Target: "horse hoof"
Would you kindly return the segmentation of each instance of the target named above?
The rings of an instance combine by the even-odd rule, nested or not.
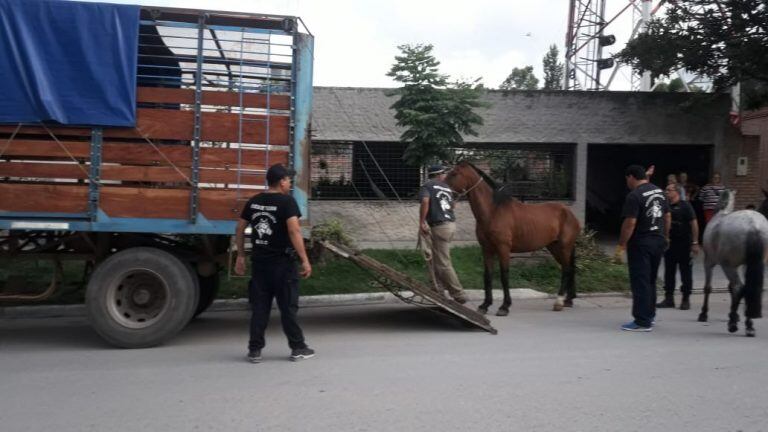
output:
[[[728,330],[730,333],[734,333],[738,331],[738,325],[734,323],[729,323],[728,326]],[[746,331],[749,332],[749,330]]]
[[[497,311],[496,316],[507,316],[509,315],[509,311],[508,309],[500,308]]]
[[[478,307],[477,311],[482,314],[484,315],[488,313],[488,309],[483,307]]]
[[[566,299],[564,302],[564,307],[572,308],[573,306],[573,300],[571,299]]]
[[[563,310],[563,304],[559,303],[555,303],[553,306],[553,311],[554,311],[558,312]]]
[[[746,329],[746,336],[749,337],[755,337],[756,335],[755,329],[748,329],[750,328]]]
[[[698,321],[701,322],[707,322],[707,315],[703,314],[700,314],[698,318]]]

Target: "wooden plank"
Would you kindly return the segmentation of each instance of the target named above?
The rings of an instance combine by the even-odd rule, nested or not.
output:
[[[122,187],[104,187],[101,191],[101,207],[107,215],[114,217],[187,219],[189,215],[189,190],[179,189],[157,189]],[[256,194],[260,191],[246,191],[203,189],[200,193],[200,211],[208,220],[236,220],[242,211],[242,207],[252,194]]]
[[[108,186],[101,188],[100,198],[100,207],[109,217],[188,219],[190,190],[180,189],[162,189]],[[0,183],[0,211],[21,212],[85,213],[88,209],[88,187],[80,185],[20,184]],[[260,191],[247,191],[202,189],[200,193],[200,210],[208,220],[237,220],[243,206],[248,199]]]
[[[194,90],[190,89],[164,88],[157,88],[137,87],[137,100],[139,103],[194,104],[195,100]],[[271,109],[282,110],[290,110],[290,96],[286,95],[272,94],[268,96],[261,93],[244,93],[242,96],[242,106],[246,108],[260,108],[265,109],[268,105]],[[202,91],[202,104],[207,105],[241,107],[240,93],[232,92],[209,91]]]
[[[181,189],[160,189],[125,187],[102,187],[100,193],[100,207],[109,217],[148,218],[188,219],[189,215],[190,190]]]
[[[65,213],[85,213],[88,209],[88,186],[72,185],[15,184],[5,183],[0,183],[0,211],[19,212],[42,212]]]
[[[191,149],[188,145],[156,145],[156,149],[146,143],[104,143],[102,153],[102,160],[106,163],[114,163],[144,165],[169,166],[166,158],[179,167],[190,167],[192,162]],[[239,160],[243,168],[254,169],[266,169],[267,158],[270,164],[279,163],[287,164],[288,160],[288,151],[270,150],[268,157],[265,150],[255,149],[235,149],[204,147],[201,150],[201,166],[211,168],[236,168]],[[88,159],[90,155],[90,144],[85,142],[61,141],[59,145],[55,142],[42,140],[13,140],[2,155],[13,157],[23,157],[70,160],[70,153],[74,158]]]
[[[268,156],[266,151],[253,149],[243,149],[239,151],[237,149],[215,148],[201,148],[201,166],[206,167],[238,167],[238,157],[241,166],[260,167],[255,169],[266,169],[267,158],[270,166],[277,163],[288,164],[288,151],[270,150]]]
[[[79,179],[84,180],[89,178],[89,166],[69,163],[7,162],[0,164],[0,177],[36,178],[43,179]],[[181,168],[177,169],[170,167],[115,165],[103,165],[101,171],[101,179],[113,181],[156,182],[177,182],[186,183],[191,176],[191,168]],[[238,175],[238,171],[233,169],[204,169],[200,170],[200,183],[207,183],[257,185],[265,185],[265,174],[242,171]]]
[[[138,118],[136,129],[104,129],[104,136],[116,138],[137,138],[143,135],[153,139],[192,141],[193,137],[194,125],[194,113],[190,111],[185,111],[161,109],[137,109]],[[202,113],[201,124],[201,139],[205,141],[255,143],[260,144],[267,143],[267,127],[266,116],[251,115],[243,116],[242,141],[239,140],[239,129],[240,115],[235,113],[218,113],[208,112]],[[272,116],[269,122],[269,143],[273,145],[288,145],[289,139],[289,116]]]
[[[269,131],[269,145],[289,145],[289,115],[272,115],[269,119],[269,129],[267,126],[266,116],[258,115],[245,115],[242,130],[242,141],[239,140],[239,126],[240,116],[236,113],[224,113],[208,112],[202,114],[201,139],[205,141],[230,142],[239,142],[257,144],[267,144],[267,128]],[[194,111],[186,111],[163,109],[137,109],[137,128],[104,128],[103,133],[105,138],[120,138],[141,139],[145,136],[152,140],[192,141],[193,137]],[[55,127],[49,129],[58,137],[78,136],[83,138],[91,135],[91,129]],[[24,127],[20,133],[49,136],[46,130],[39,127]],[[12,134],[16,126],[0,126],[0,133]]]
[[[237,220],[242,212],[242,208],[251,196],[258,194],[261,191],[243,191],[205,189],[200,191],[200,211],[208,220]]]
[[[60,158],[69,159],[70,155],[76,158],[82,158],[86,159],[90,158],[90,143],[84,142],[60,141],[61,145],[53,141],[43,140],[26,140],[16,139],[10,142],[3,153],[3,157],[23,157],[46,158]]]
[[[0,163],[0,177],[40,178],[47,179],[88,179],[89,168],[86,164],[62,163],[29,163],[8,162],[4,163]]]
[[[200,172],[200,183],[210,183],[229,184],[234,185],[238,184],[245,185],[266,185],[266,177],[264,173],[245,172],[241,171],[238,178],[238,170],[233,170],[203,169]]]

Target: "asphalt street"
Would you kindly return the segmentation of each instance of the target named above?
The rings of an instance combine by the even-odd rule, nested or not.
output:
[[[768,431],[768,324],[758,319],[756,339],[727,333],[725,323],[728,301],[725,295],[715,295],[710,324],[696,322],[701,296],[696,295],[691,311],[660,310],[653,333],[626,333],[618,327],[629,318],[629,300],[617,297],[578,299],[575,309],[551,313],[551,300],[516,300],[509,317],[492,319],[500,334],[495,336],[465,327],[449,317],[406,305],[319,307],[300,311],[309,343],[319,352],[316,358],[293,364],[276,316],[270,326],[263,364],[249,364],[244,360],[248,320],[246,312],[205,313],[170,343],[153,349],[125,350],[107,348],[82,318],[0,319],[0,429],[5,432],[44,431],[591,431]]]

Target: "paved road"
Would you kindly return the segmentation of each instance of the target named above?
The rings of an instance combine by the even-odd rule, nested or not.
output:
[[[578,299],[575,309],[560,313],[549,312],[550,300],[516,301],[510,317],[492,319],[501,334],[494,336],[462,327],[449,318],[404,305],[311,308],[301,312],[309,340],[319,353],[315,359],[292,364],[276,321],[271,325],[264,364],[254,365],[244,362],[247,316],[241,312],[206,313],[167,346],[144,350],[107,349],[82,319],[0,320],[0,429],[7,432],[36,431],[432,431],[768,431],[768,324],[757,321],[758,338],[726,334],[725,323],[727,300],[721,294],[715,299],[712,324],[696,323],[697,311],[662,310],[654,333],[623,333],[617,328],[628,316],[628,304],[625,298]]]

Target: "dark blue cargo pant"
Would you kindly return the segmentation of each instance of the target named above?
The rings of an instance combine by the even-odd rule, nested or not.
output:
[[[630,241],[627,247],[627,254],[630,282],[633,299],[632,312],[636,324],[645,327],[650,327],[655,317],[656,307],[656,283],[660,261],[664,254],[665,244],[664,238],[660,236],[654,236]]]
[[[292,257],[287,256],[281,257],[256,260],[252,260],[252,277],[249,289],[249,296],[252,312],[250,330],[249,350],[256,350],[261,349],[266,345],[264,336],[268,323],[274,298],[280,311],[282,326],[291,349],[307,348],[302,331],[297,321],[299,289],[299,278],[295,262]]]

